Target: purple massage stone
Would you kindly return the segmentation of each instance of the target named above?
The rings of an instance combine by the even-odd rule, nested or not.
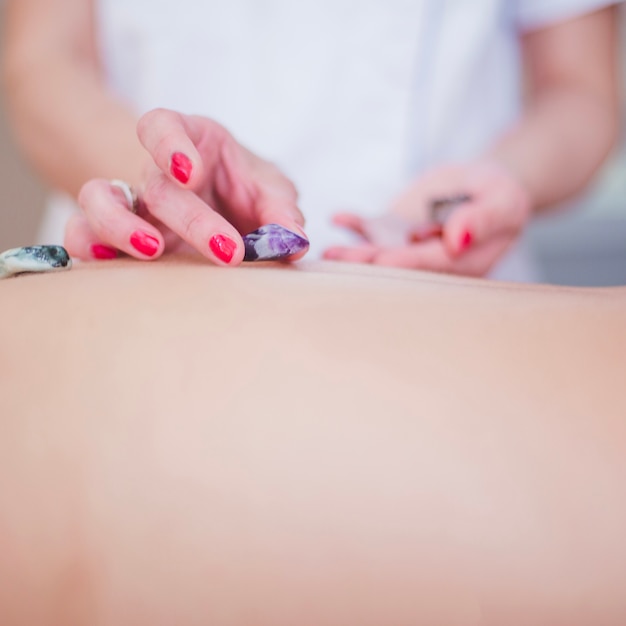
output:
[[[308,249],[309,245],[309,241],[296,233],[276,224],[268,224],[243,237],[245,248],[245,254],[244,261],[261,261],[283,259]]]

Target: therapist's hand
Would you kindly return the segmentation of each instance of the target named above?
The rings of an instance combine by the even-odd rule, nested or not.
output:
[[[65,244],[71,255],[82,259],[113,258],[119,251],[140,259],[155,259],[164,252],[192,248],[217,264],[235,266],[243,260],[245,251],[241,233],[246,234],[265,224],[276,223],[301,234],[304,219],[297,206],[297,193],[293,184],[272,164],[256,156],[238,143],[226,129],[214,121],[203,117],[183,115],[172,111],[158,109],[143,116],[138,123],[138,136],[147,152],[144,176],[137,189],[140,201],[137,215],[130,212],[122,192],[105,180],[91,180],[82,189],[78,199],[83,212],[70,220],[66,232]]]
[[[363,238],[363,243],[355,246],[329,248],[324,254],[326,259],[382,265],[475,276],[485,276],[521,233],[531,214],[532,202],[525,188],[506,167],[494,161],[482,161],[465,165],[445,166],[436,168],[417,179],[394,203],[389,213],[379,218],[367,219],[345,212],[334,217],[335,224],[352,230]],[[471,201],[462,204],[452,212],[441,230],[429,223],[431,201],[460,195],[471,196]]]

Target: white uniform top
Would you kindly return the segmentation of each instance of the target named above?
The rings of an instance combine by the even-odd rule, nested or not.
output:
[[[476,157],[520,114],[519,30],[533,29],[613,3],[609,0],[296,0],[97,0],[102,54],[111,88],[140,113],[159,106],[211,117],[223,124],[249,149],[274,162],[297,184],[314,255],[330,244],[346,242],[346,234],[330,226],[330,216],[337,210],[354,210],[366,215],[379,215],[421,170],[439,163]],[[48,227],[48,242],[58,241],[58,216],[47,222],[57,224],[56,236]]]

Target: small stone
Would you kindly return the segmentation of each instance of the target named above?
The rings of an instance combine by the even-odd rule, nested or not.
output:
[[[430,201],[431,215],[431,221],[435,224],[444,225],[445,223],[453,212],[462,205],[472,201],[472,196],[465,194],[458,194],[450,196],[436,198]]]
[[[34,273],[60,271],[70,269],[73,264],[66,250],[59,246],[29,246],[20,248],[12,249],[0,254],[0,278],[26,273]]]
[[[308,249],[309,245],[309,241],[300,235],[281,226],[276,224],[268,224],[243,237],[245,248],[245,254],[244,261],[260,261],[275,260],[287,258]]]

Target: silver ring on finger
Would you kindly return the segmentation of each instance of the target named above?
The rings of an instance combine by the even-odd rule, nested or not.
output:
[[[139,207],[139,199],[137,194],[131,185],[124,181],[117,179],[110,180],[110,185],[121,190],[125,198],[128,210],[136,215]]]

